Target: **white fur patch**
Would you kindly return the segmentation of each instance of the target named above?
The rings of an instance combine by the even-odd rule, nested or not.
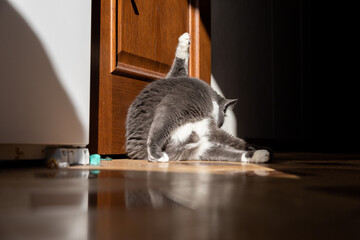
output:
[[[153,162],[168,162],[169,160],[169,159],[168,155],[164,152],[161,153],[163,154],[161,158],[157,159],[151,155],[149,149],[148,150],[148,161]]]
[[[183,143],[189,138],[192,133],[193,132],[194,132],[198,135],[200,139],[207,135],[209,131],[209,119],[204,119],[199,121],[185,124],[175,129],[171,134],[171,140],[177,144],[179,144]]]
[[[218,124],[219,112],[219,107],[218,103],[214,100],[212,102],[213,107],[212,116],[214,118],[216,125]]]
[[[194,132],[198,135],[200,139],[199,141],[195,143],[191,143],[186,145],[186,148],[190,149],[194,149],[193,153],[190,157],[190,159],[195,160],[199,160],[200,158],[212,145],[209,141],[207,136],[209,132],[209,126],[210,120],[208,119],[203,119],[203,120],[192,123],[188,123],[181,126],[174,130],[171,135],[171,140],[176,144],[181,144],[187,141],[191,134]]]
[[[200,158],[206,151],[212,147],[212,143],[209,141],[207,137],[202,137],[198,143],[197,149],[195,150],[194,151],[190,157],[190,160],[200,160]]]
[[[188,59],[189,55],[190,37],[189,33],[183,33],[179,38],[179,42],[176,51],[176,57],[182,59]]]
[[[246,158],[245,154],[246,156],[246,152],[242,154],[241,158],[241,162],[250,162],[251,158]]]
[[[157,162],[169,162],[169,158],[167,154],[164,152],[163,151],[163,156],[159,159],[157,159]]]

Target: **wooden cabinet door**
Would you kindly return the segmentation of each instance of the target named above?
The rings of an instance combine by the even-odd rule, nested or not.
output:
[[[90,153],[109,154],[125,154],[125,121],[128,107],[142,89],[150,82],[164,77],[169,70],[175,55],[175,51],[178,41],[178,37],[185,32],[189,32],[191,36],[191,43],[189,69],[189,75],[200,78],[210,83],[211,65],[210,20],[210,0],[203,1],[197,0],[100,0],[100,38],[99,61],[99,77],[96,81],[92,81],[92,96],[90,136]]]

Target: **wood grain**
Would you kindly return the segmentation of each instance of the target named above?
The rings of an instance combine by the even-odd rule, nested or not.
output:
[[[189,67],[189,75],[197,78],[201,79],[210,84],[211,76],[211,17],[210,19],[211,10],[210,1],[190,0],[189,3],[189,32],[191,36],[191,41]]]
[[[116,41],[117,45],[117,58],[116,73],[125,76],[131,71],[135,76],[140,73],[142,78],[150,72],[149,79],[162,77],[161,78],[165,77],[173,61],[178,40],[177,39],[180,35],[188,30],[188,5],[187,1],[181,0],[135,0],[138,11],[138,16],[134,11],[131,1],[119,0],[117,8],[117,17],[118,21]]]
[[[112,8],[115,2],[114,0],[109,1],[103,0],[101,2],[100,30],[100,58],[99,62],[100,66],[99,77],[99,94],[98,125],[98,149],[94,149],[98,153],[107,153],[111,152],[112,148],[112,84],[110,70],[110,64],[111,58],[110,58],[113,46],[112,47],[111,37],[114,31],[113,26],[113,14]]]

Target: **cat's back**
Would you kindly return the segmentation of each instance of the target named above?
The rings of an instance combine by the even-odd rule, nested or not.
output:
[[[136,114],[137,110],[140,110],[141,113],[147,113],[154,112],[158,104],[163,100],[165,96],[170,95],[174,96],[175,100],[178,97],[181,102],[188,101],[192,101],[197,102],[200,100],[210,100],[211,90],[210,86],[206,83],[200,80],[195,78],[185,77],[176,77],[165,79],[157,80],[151,83],[143,89],[131,105],[129,109],[128,116],[130,118],[141,115]]]
[[[153,120],[157,105],[165,99],[169,101],[168,104],[173,106],[173,110],[181,111],[190,107],[200,109],[197,111],[200,115],[208,110],[211,102],[211,89],[208,84],[196,78],[184,77],[174,77],[176,78],[171,78],[156,80],[143,89],[131,105],[128,111],[126,123],[126,146],[129,156],[133,158],[143,159],[147,157],[146,150],[146,144],[151,124]]]

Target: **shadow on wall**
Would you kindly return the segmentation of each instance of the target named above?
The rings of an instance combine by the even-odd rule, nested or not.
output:
[[[358,54],[356,50],[359,41],[356,34],[358,27],[355,3],[321,3],[309,0],[280,1],[252,0],[233,1],[229,0],[218,1],[212,0],[212,26],[212,73],[224,94],[229,98],[239,98],[234,110],[237,120],[238,136],[250,142],[256,141],[261,145],[272,146],[273,150],[359,153],[358,140],[360,119],[354,111],[359,103],[357,81],[359,73],[357,65]]]
[[[0,143],[45,144],[75,144],[83,142],[85,131],[79,120],[72,104],[59,79],[54,70],[50,60],[42,44],[29,25],[11,5],[6,1],[0,1],[0,80],[1,84],[0,91],[0,110],[1,114],[0,123]]]
[[[251,139],[267,139],[273,137],[272,95],[271,68],[271,54],[270,23],[268,20],[270,16],[270,11],[266,11],[270,3],[264,2],[239,1],[235,3],[231,1],[212,1],[212,73],[226,97],[231,98],[237,98],[238,102],[234,109],[237,121],[237,134],[240,138]]]
[[[202,9],[202,10],[200,13],[201,22],[203,25],[206,31],[207,35],[211,37],[211,16],[210,12],[211,12],[212,1],[210,0],[195,1],[193,0],[187,0],[189,4],[191,4],[193,8]]]

